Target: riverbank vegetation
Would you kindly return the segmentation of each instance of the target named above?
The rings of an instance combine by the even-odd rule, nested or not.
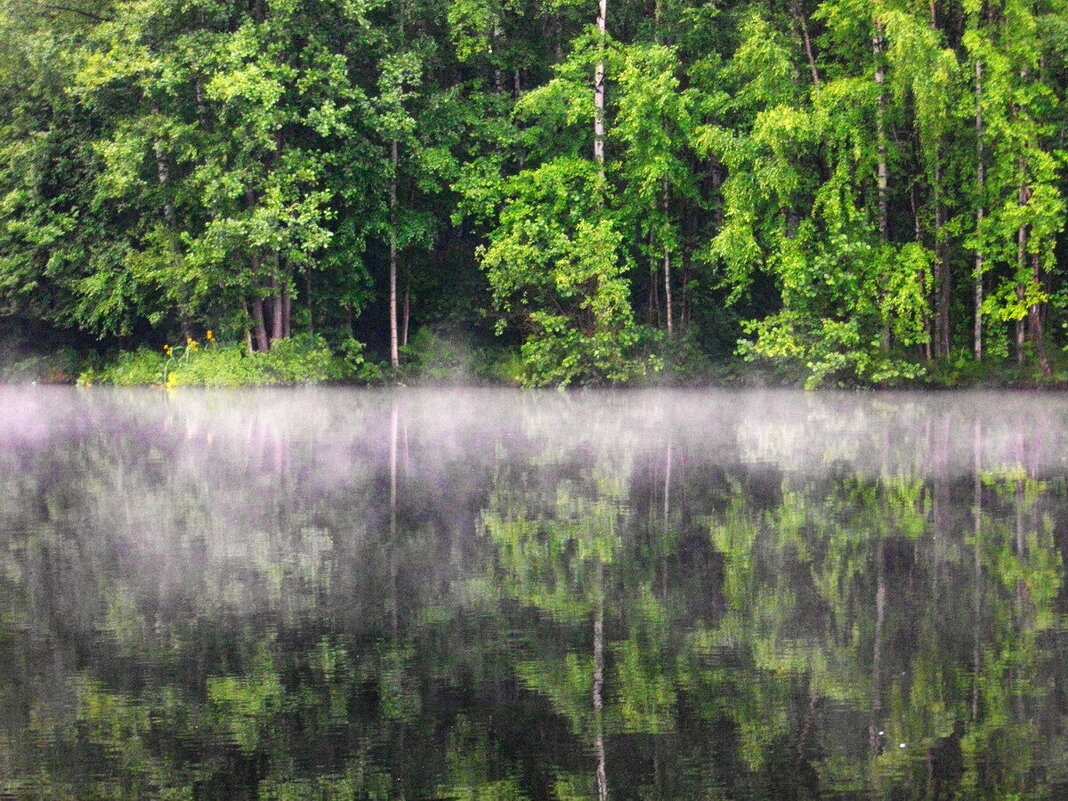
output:
[[[246,384],[335,380],[472,380],[528,384],[767,382],[818,385],[1054,384],[1068,379],[1068,321],[1064,221],[1068,5],[1059,1],[781,0],[702,3],[692,0],[600,0],[600,5],[524,0],[70,0],[0,0],[0,351],[5,377],[151,383]]]

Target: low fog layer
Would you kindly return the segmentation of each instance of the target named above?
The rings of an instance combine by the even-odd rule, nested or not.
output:
[[[455,467],[452,460],[498,447],[560,454],[560,449],[587,449],[620,456],[659,451],[669,444],[686,447],[705,461],[729,463],[764,463],[788,470],[850,469],[867,474],[923,476],[972,472],[978,460],[984,470],[1022,466],[1034,473],[1060,472],[1068,462],[1068,405],[1061,394],[990,393],[876,394],[773,392],[518,392],[503,390],[397,390],[306,389],[251,392],[1,388],[0,445],[20,452],[100,435],[165,448],[171,469],[212,469],[218,463],[300,458],[317,481],[332,484],[351,470],[388,459],[400,447],[407,470],[435,475]]]

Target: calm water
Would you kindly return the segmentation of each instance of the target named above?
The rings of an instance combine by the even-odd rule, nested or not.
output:
[[[1057,395],[550,394],[299,390],[273,393],[0,389],[0,799],[1059,799],[1068,797],[1068,647],[1064,558],[1068,543],[1068,397]]]

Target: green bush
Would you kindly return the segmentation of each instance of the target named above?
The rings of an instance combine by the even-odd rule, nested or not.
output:
[[[305,334],[275,342],[269,352],[252,356],[266,379],[263,383],[280,384],[294,384],[317,383],[344,378],[347,372],[344,360],[333,354],[322,337]]]
[[[467,383],[471,381],[475,372],[475,356],[471,348],[459,337],[436,331],[428,327],[423,327],[415,331],[408,344],[399,349],[404,363],[404,377],[431,383]]]
[[[269,383],[258,365],[259,357],[255,355],[249,355],[241,345],[221,345],[216,347],[210,347],[192,355],[187,362],[176,364],[167,376],[167,384],[174,386],[254,386]]]
[[[194,341],[162,352],[145,349],[120,354],[114,361],[100,369],[83,371],[78,383],[127,385],[162,384],[169,386],[220,386],[224,387],[307,384],[357,377],[346,360],[335,355],[320,336],[302,336],[277,341],[268,353],[248,353],[242,345],[210,343],[203,347]]]
[[[81,385],[91,385],[95,383],[121,385],[157,384],[162,382],[167,359],[163,353],[143,348],[133,351],[120,353],[113,361],[98,368],[89,368],[81,372],[77,382]]]

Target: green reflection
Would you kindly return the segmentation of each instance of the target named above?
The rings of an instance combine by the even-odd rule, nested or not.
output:
[[[1068,490],[1065,476],[1031,458],[1043,446],[1034,433],[995,439],[980,418],[909,410],[906,455],[895,445],[866,460],[838,438],[791,445],[806,458],[773,459],[776,439],[739,428],[708,442],[682,434],[665,410],[659,427],[619,426],[608,412],[554,435],[576,409],[519,405],[489,441],[475,427],[446,429],[419,401],[384,396],[340,415],[332,427],[287,429],[254,404],[240,427],[214,427],[212,408],[134,409],[133,423],[0,452],[0,791],[16,798],[639,799],[1054,799],[1063,797],[1068,768],[1063,567]]]

